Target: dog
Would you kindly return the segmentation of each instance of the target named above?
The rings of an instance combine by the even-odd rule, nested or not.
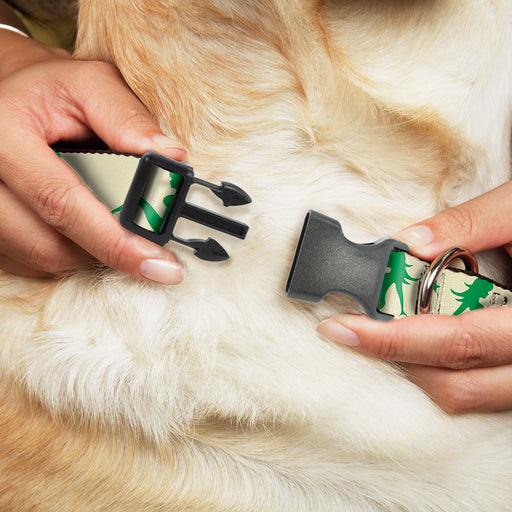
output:
[[[182,141],[197,175],[212,182],[232,181],[252,195],[253,203],[237,208],[236,217],[251,227],[245,241],[218,236],[231,258],[214,264],[196,259],[188,249],[172,243],[168,246],[185,267],[184,283],[170,287],[139,281],[106,268],[82,271],[55,281],[0,276],[1,316],[0,509],[4,511],[262,511],[347,512],[508,511],[512,500],[512,417],[511,413],[448,415],[408,379],[400,367],[335,346],[314,331],[319,321],[338,311],[359,311],[353,299],[334,295],[316,305],[286,298],[284,289],[305,213],[311,208],[340,220],[348,239],[363,243],[391,235],[410,224],[497,186],[510,178],[510,146],[512,7],[508,1],[406,0],[270,0],[120,1],[80,0],[76,57],[114,63],[166,133]],[[185,225],[180,228],[204,238],[207,228]],[[216,200],[197,192],[203,204],[215,207]]]

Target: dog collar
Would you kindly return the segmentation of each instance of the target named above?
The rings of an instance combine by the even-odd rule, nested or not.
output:
[[[346,239],[338,221],[315,211],[309,211],[306,217],[286,286],[286,293],[288,297],[317,303],[330,293],[343,293],[355,299],[367,315],[377,320],[387,320],[419,313],[429,313],[455,315],[471,310],[508,304],[512,303],[512,291],[478,274],[476,259],[466,251],[455,248],[448,250],[430,264],[410,254],[406,245],[395,240],[387,239],[368,244],[356,244]],[[447,266],[456,259],[461,259],[465,265],[464,271]]]
[[[291,298],[317,303],[331,293],[342,293],[350,296],[358,302],[365,313],[374,319],[387,320],[419,313],[430,313],[456,315],[470,310],[512,303],[512,291],[478,274],[476,259],[466,251],[455,248],[443,253],[431,264],[411,255],[406,245],[393,239],[385,239],[369,244],[356,244],[345,238],[339,222],[311,209],[306,217],[286,286],[286,295]],[[118,214],[122,225],[127,229],[160,245],[164,245],[170,240],[192,248],[197,257],[210,261],[221,261],[230,257],[216,240],[183,239],[174,235],[173,230],[178,219],[182,217],[242,239],[246,236],[249,228],[245,224],[187,202],[186,196],[192,184],[208,187],[227,207],[251,203],[250,197],[237,186],[226,182],[216,185],[195,177],[191,167],[154,153],[147,153],[141,157],[105,151],[61,150],[56,153],[79,175],[82,180],[114,214]],[[465,262],[465,271],[447,267],[455,258]]]
[[[198,223],[241,239],[245,238],[249,228],[244,224],[186,201],[186,197],[191,185],[196,184],[210,189],[222,202],[225,207],[251,203],[251,198],[243,190],[231,183],[226,182],[216,185],[195,177],[192,167],[154,153],[147,153],[141,157],[104,151],[65,150],[54,148],[59,156],[71,167],[75,170],[82,180],[114,214],[118,214],[121,224],[127,229],[160,245],[164,245],[170,240],[192,248],[197,257],[210,261],[221,261],[230,257],[223,247],[214,239],[185,239],[174,235],[173,231],[177,221],[181,217]]]

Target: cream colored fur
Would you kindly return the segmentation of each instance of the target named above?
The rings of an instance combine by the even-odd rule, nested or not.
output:
[[[510,177],[510,119],[512,91],[512,6],[508,1],[416,1],[198,0],[190,3],[167,0],[81,0],[77,56],[115,62],[130,85],[168,133],[184,141],[196,174],[211,181],[232,181],[251,193],[253,204],[235,209],[237,217],[251,226],[245,242],[218,235],[232,259],[209,265],[174,244],[169,246],[186,268],[185,282],[175,288],[144,283],[106,269],[82,272],[51,283],[4,275],[0,279],[0,405],[0,510],[5,511],[227,511],[246,512],[507,511],[512,509],[512,415],[508,413],[450,416],[444,413],[394,365],[334,346],[314,332],[317,322],[335,312],[358,310],[350,300],[336,297],[315,305],[285,299],[284,288],[304,215],[310,207],[340,220],[348,237],[361,242],[391,235],[408,224],[495,187]],[[216,202],[205,194],[202,203],[215,208]]]

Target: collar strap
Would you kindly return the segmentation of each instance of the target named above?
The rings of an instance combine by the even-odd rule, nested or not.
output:
[[[123,227],[160,245],[164,245],[171,240],[194,249],[194,254],[199,258],[210,261],[221,261],[230,257],[223,247],[214,239],[186,239],[175,236],[173,231],[178,219],[182,217],[241,239],[245,238],[249,228],[244,224],[186,201],[186,197],[191,185],[196,184],[210,189],[222,202],[224,206],[236,206],[250,203],[251,199],[243,190],[231,183],[226,182],[216,185],[195,177],[192,167],[154,153],[147,153],[141,157],[104,151],[76,151],[67,150],[56,152],[67,164],[75,170],[82,180],[113,213],[118,215]]]
[[[474,260],[464,251],[457,249],[444,253],[431,264],[411,255],[406,244],[388,238],[369,244],[356,244],[345,238],[340,223],[336,220],[311,210],[306,217],[286,286],[286,293],[288,297],[317,303],[330,293],[342,293],[350,296],[358,302],[365,313],[374,319],[385,320],[411,315],[420,312],[455,315],[468,311],[485,307],[506,305],[512,301],[512,291],[489,280],[473,271]],[[467,262],[465,271],[446,267],[455,258],[460,258]],[[428,298],[426,304],[419,304],[419,298]]]
[[[379,298],[379,309],[396,317],[408,316],[417,313],[425,313],[458,315],[464,312],[489,307],[501,306],[512,303],[512,291],[479,274],[467,265],[465,270],[446,267],[454,259],[465,259],[468,253],[456,247],[444,252],[430,264],[405,252],[392,252],[389,257],[385,277],[383,281]]]

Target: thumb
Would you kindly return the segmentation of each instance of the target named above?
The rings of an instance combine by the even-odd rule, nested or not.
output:
[[[407,228],[394,236],[408,245],[412,252],[420,257],[430,260],[450,247],[462,247],[474,253],[507,244],[512,241],[512,180],[484,194],[462,204],[448,209],[426,220]]]
[[[114,66],[106,63],[95,62],[87,64],[101,68],[93,84],[90,80],[81,82],[82,105],[89,126],[112,150],[129,153],[142,154],[148,151],[154,151],[177,160],[185,160],[187,156],[180,142],[165,135],[137,96],[131,91],[119,72]],[[98,94],[99,89],[102,93]]]

